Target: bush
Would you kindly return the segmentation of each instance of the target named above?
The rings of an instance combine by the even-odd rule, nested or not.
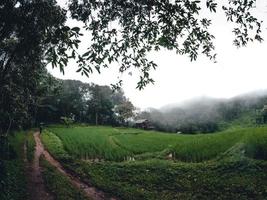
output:
[[[59,118],[62,120],[63,124],[65,124],[68,128],[72,123],[73,125],[74,120],[72,118],[64,117]]]
[[[190,123],[185,123],[181,125],[178,127],[178,131],[182,131],[181,132],[186,134],[203,133],[211,133],[215,132],[219,130],[219,127],[217,123],[213,122],[194,122],[196,123],[188,122]]]
[[[252,134],[251,134],[249,138],[248,137],[247,142],[245,150],[246,155],[252,158],[257,159],[267,160],[267,134],[259,133],[261,132],[257,132]]]

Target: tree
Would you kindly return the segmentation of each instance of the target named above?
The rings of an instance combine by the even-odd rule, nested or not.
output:
[[[198,0],[127,0],[129,1],[121,0],[70,0],[69,8],[72,18],[84,22],[84,28],[90,31],[92,38],[92,43],[79,61],[79,71],[87,75],[95,70],[100,71],[101,67],[108,67],[110,63],[116,61],[120,64],[119,72],[130,71],[133,67],[139,69],[140,73],[140,79],[137,84],[137,88],[141,89],[150,83],[154,82],[149,73],[151,69],[155,69],[157,65],[154,62],[147,59],[147,53],[165,48],[176,51],[179,54],[189,56],[191,60],[196,60],[199,54],[203,54],[212,60],[216,61],[216,56],[213,40],[215,36],[208,31],[212,21],[205,16],[201,16],[200,11],[215,13],[219,8],[216,0],[208,0],[204,1],[207,5],[203,5],[203,1]],[[260,35],[261,31],[261,22],[254,17],[251,13],[256,0],[229,0],[220,7],[225,13],[227,20],[235,24],[233,32],[235,34],[234,45],[238,47],[244,46],[250,41],[263,41]],[[121,80],[113,87],[117,88],[122,84]]]
[[[130,101],[126,98],[123,91],[122,90],[118,90],[114,91],[108,86],[101,86],[93,84],[92,84],[90,88],[90,93],[89,98],[87,102],[88,108],[87,113],[88,121],[95,124],[96,125],[100,124],[104,124],[117,125],[118,123],[117,119],[115,115],[115,114],[120,115],[116,113],[118,108],[124,108],[128,110],[126,111],[125,109],[124,113],[120,109],[121,113],[120,114],[124,114],[127,118],[126,114],[131,115],[132,108],[134,108],[134,107]]]
[[[74,121],[72,118],[65,117],[61,117],[61,119],[65,126],[66,125],[68,127],[70,127],[71,123],[72,125]]]
[[[7,134],[11,128],[27,127],[31,125],[32,115],[31,108],[35,107],[35,94],[45,66],[44,58],[53,64],[59,66],[63,71],[64,63],[72,56],[68,55],[68,51],[74,50],[78,43],[77,37],[79,36],[76,29],[71,29],[65,25],[66,17],[66,11],[59,7],[54,0],[49,0],[45,1],[39,0],[2,0],[0,3],[0,92],[1,96],[0,101],[0,134]]]
[[[92,85],[91,90],[91,96],[89,100],[87,102],[88,107],[87,114],[89,117],[90,121],[95,123],[95,125],[102,124],[107,124],[112,121],[113,115],[113,106],[114,106],[111,100],[111,98],[112,90],[107,86]]]
[[[120,122],[124,124],[124,123],[128,121],[129,119],[134,117],[134,112],[135,108],[133,104],[128,100],[125,101],[120,104],[116,106],[114,110],[117,115],[118,118]]]

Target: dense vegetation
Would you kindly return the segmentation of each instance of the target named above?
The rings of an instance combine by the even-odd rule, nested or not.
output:
[[[37,113],[37,122],[53,123],[57,123],[61,122],[62,117],[66,117],[68,119],[72,119],[73,122],[96,124],[104,124],[115,125],[124,124],[126,120],[133,115],[125,116],[116,109],[126,104],[130,106],[126,106],[126,108],[130,108],[130,111],[134,110],[134,107],[131,102],[127,99],[122,90],[113,91],[109,86],[101,86],[93,84],[83,83],[81,81],[69,80],[61,80],[50,77],[50,79],[54,82],[49,86],[55,89],[40,99],[38,108]]]
[[[66,128],[53,126],[42,135],[42,140],[50,152],[58,159],[62,161],[64,166],[82,177],[84,181],[88,181],[106,191],[123,199],[233,199],[237,198],[242,199],[263,199],[267,196],[266,190],[267,148],[267,128],[263,127],[242,129],[238,128],[214,134],[184,135],[170,134],[151,131],[144,131],[135,129],[104,127],[78,127]]]
[[[0,200],[8,200],[12,199],[16,200],[23,199],[28,199],[29,195],[27,189],[27,179],[25,167],[25,164],[23,160],[24,156],[23,155],[23,146],[25,139],[26,141],[26,136],[25,132],[17,132],[10,136],[9,135],[8,155],[1,152],[0,157],[0,194]]]

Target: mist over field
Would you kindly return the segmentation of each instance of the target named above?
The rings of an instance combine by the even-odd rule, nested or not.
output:
[[[152,108],[147,108],[136,117],[139,118],[147,118],[160,130],[176,132],[182,131],[187,133],[204,132],[212,132],[224,129],[234,123],[234,124],[242,126],[251,126],[256,124],[256,111],[262,109],[267,102],[267,90],[260,90],[244,94],[231,98],[225,99],[221,98],[201,97],[182,102],[175,104],[169,104],[158,109]]]

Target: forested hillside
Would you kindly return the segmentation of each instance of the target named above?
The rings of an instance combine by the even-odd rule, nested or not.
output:
[[[175,132],[180,131],[184,133],[209,132],[213,132],[227,128],[232,125],[236,125],[244,127],[255,125],[263,122],[257,119],[264,115],[262,110],[265,104],[267,104],[267,90],[249,93],[228,99],[218,99],[205,97],[199,98],[178,104],[174,105],[168,105],[159,109],[150,108],[140,113],[137,117],[141,119],[144,118],[149,119],[158,130]]]

